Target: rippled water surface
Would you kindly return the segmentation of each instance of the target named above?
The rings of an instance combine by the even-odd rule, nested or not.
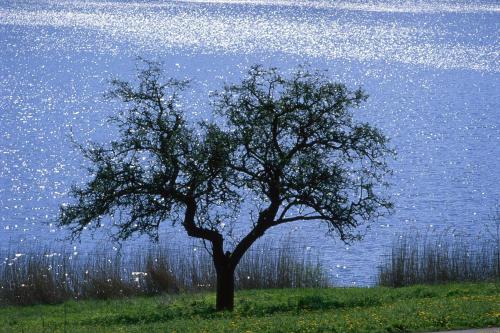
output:
[[[287,238],[317,252],[340,284],[372,283],[378,263],[394,234],[407,230],[450,232],[460,234],[482,235],[490,213],[500,198],[500,5],[494,1],[358,1],[95,1],[0,1],[0,250],[34,242],[75,246],[83,251],[94,248],[106,235],[100,232],[93,241],[87,236],[80,245],[56,240],[64,237],[52,222],[60,204],[67,200],[66,193],[70,185],[84,180],[83,160],[71,145],[70,132],[82,143],[87,139],[108,140],[114,135],[105,120],[114,110],[102,97],[111,77],[132,78],[136,56],[163,61],[171,76],[193,78],[193,84],[185,99],[193,119],[211,117],[206,96],[227,81],[238,81],[248,66],[257,63],[289,69],[305,62],[328,71],[332,77],[353,87],[362,86],[371,95],[360,116],[381,127],[391,139],[399,154],[393,165],[395,172],[390,190],[396,205],[396,214],[372,223],[364,241],[346,246],[325,236],[325,229],[314,225],[299,224],[281,227],[271,233],[271,238]],[[161,239],[187,244],[180,231],[164,226]],[[143,243],[136,242],[124,246],[138,246]]]

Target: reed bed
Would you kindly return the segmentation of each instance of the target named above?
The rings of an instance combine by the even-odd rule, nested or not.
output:
[[[164,246],[155,246],[148,249],[124,253],[113,251],[105,251],[76,255],[70,251],[59,251],[35,246],[27,251],[15,251],[2,255],[3,261],[0,265],[0,305],[56,304],[69,299],[105,299],[136,296],[155,295],[165,293],[192,292],[215,289],[216,276],[211,257],[202,247],[193,252],[193,247],[181,249],[171,249]],[[301,249],[289,247],[276,248],[269,244],[264,244],[250,251],[242,258],[235,275],[236,289],[269,288],[323,287],[328,285],[328,277],[318,260],[314,260]]]
[[[432,284],[452,282],[465,282],[496,281],[500,280],[500,244],[499,237],[487,237],[471,239],[464,237],[432,237],[428,235],[414,234],[399,235],[394,242],[390,254],[379,268],[378,283],[383,286],[399,287],[420,284]]]

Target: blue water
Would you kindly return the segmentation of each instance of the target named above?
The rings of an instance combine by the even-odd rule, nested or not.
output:
[[[325,235],[326,229],[316,224],[297,224],[276,228],[266,239],[285,239],[319,255],[337,283],[366,285],[373,282],[377,266],[395,234],[410,231],[482,236],[500,196],[500,7],[496,1],[372,1],[157,1],[0,1],[0,250],[34,244],[76,247],[82,253],[101,245],[107,238],[106,231],[84,236],[82,243],[70,244],[53,222],[60,204],[68,201],[67,192],[70,185],[85,180],[85,162],[71,144],[71,136],[81,143],[90,140],[109,141],[114,133],[105,120],[116,108],[102,97],[112,76],[131,80],[137,56],[163,61],[168,74],[175,77],[193,79],[185,98],[192,119],[211,118],[206,96],[227,81],[237,82],[250,65],[257,63],[288,70],[304,62],[328,71],[331,77],[352,87],[363,86],[370,97],[358,116],[382,128],[398,152],[397,160],[391,163],[395,171],[389,191],[396,205],[395,214],[371,223],[363,241],[347,246]],[[161,231],[161,240],[173,244],[190,244],[179,228],[170,228],[166,222]],[[124,246],[143,246],[145,239],[128,242]]]

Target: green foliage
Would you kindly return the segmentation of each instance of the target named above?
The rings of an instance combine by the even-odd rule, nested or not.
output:
[[[146,62],[145,68],[139,71],[136,85],[115,79],[109,96],[122,102],[125,109],[111,120],[119,128],[119,137],[108,145],[94,143],[80,149],[92,165],[90,169],[92,179],[82,187],[74,187],[71,193],[75,201],[61,208],[60,225],[70,227],[76,237],[85,229],[100,228],[103,216],[116,216],[112,230],[116,239],[126,239],[136,234],[147,234],[157,241],[159,227],[162,222],[180,223],[188,235],[211,243],[211,250],[217,274],[217,306],[220,310],[233,308],[234,270],[252,244],[270,228],[295,221],[321,221],[345,243],[361,237],[356,230],[361,223],[384,214],[393,204],[376,190],[390,171],[385,160],[394,153],[387,147],[388,140],[377,128],[354,120],[352,109],[358,107],[367,97],[361,89],[351,91],[343,84],[331,82],[323,73],[301,68],[287,77],[273,68],[252,67],[240,84],[229,85],[213,96],[214,112],[221,117],[218,122],[189,123],[178,103],[179,93],[186,87],[186,82],[163,78],[161,69],[157,63]],[[223,243],[231,236],[237,222],[247,224],[248,233],[235,241],[232,249]]]
[[[215,256],[224,256],[223,237],[235,222],[248,222],[254,228],[235,248],[226,259],[234,267],[252,243],[270,227],[294,221],[313,220],[325,222],[331,232],[336,233],[346,242],[359,238],[355,230],[362,222],[382,214],[393,205],[375,190],[389,172],[385,159],[393,153],[387,146],[388,140],[380,130],[365,123],[355,121],[352,111],[368,98],[361,89],[351,91],[343,84],[332,82],[322,73],[302,67],[286,77],[273,68],[252,67],[240,84],[229,85],[212,96],[213,112],[220,116],[217,122],[189,123],[180,104],[180,97],[188,82],[164,78],[159,64],[147,61],[138,73],[137,84],[115,80],[108,97],[122,102],[123,110],[109,120],[120,130],[117,139],[108,144],[93,143],[79,147],[90,163],[91,180],[84,186],[73,188],[71,193],[75,200],[71,204],[61,207],[60,224],[71,228],[76,237],[84,230],[98,228],[104,216],[114,216],[114,237],[125,240],[135,234],[146,234],[156,239],[161,222],[181,223],[189,235],[212,242]],[[244,204],[246,216],[239,216],[240,209]]]
[[[62,305],[0,308],[0,332],[63,332],[65,328],[71,332],[283,332],[403,332],[444,330],[466,328],[500,326],[500,314],[498,310],[500,287],[498,283],[437,285],[433,286],[417,286],[394,289],[381,287],[369,288],[290,289],[274,290],[257,290],[241,291],[236,294],[235,312],[216,312],[213,304],[215,295],[211,293],[145,298],[132,298],[127,300],[66,302]]]

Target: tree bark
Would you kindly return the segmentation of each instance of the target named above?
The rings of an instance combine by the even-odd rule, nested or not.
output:
[[[216,267],[217,278],[216,295],[216,310],[219,311],[227,310],[232,311],[234,307],[234,275],[235,269],[230,265],[226,265],[222,266]]]

